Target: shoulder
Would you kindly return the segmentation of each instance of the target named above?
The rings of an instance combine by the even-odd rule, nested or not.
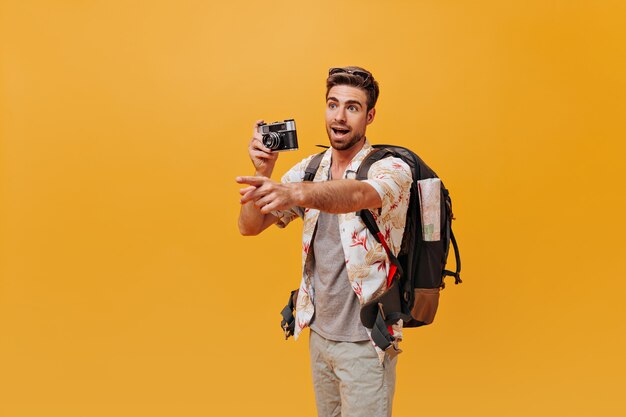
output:
[[[396,157],[386,157],[372,164],[368,172],[368,178],[374,178],[382,176],[404,177],[404,179],[412,180],[412,173],[410,168],[406,162],[400,158]]]

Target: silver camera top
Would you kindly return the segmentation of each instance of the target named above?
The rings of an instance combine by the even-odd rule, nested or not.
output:
[[[298,148],[297,136],[295,122],[293,119],[287,119],[283,121],[278,121],[270,124],[260,123],[258,126],[258,132],[263,135],[262,141],[265,146],[273,151],[284,151],[297,150]]]
[[[283,121],[277,121],[269,124],[261,123],[258,125],[258,129],[259,133],[267,133],[272,131],[276,132],[281,131],[292,131],[296,129],[295,123],[295,119],[287,119]]]

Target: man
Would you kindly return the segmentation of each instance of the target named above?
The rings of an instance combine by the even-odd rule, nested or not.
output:
[[[397,344],[390,348],[395,352],[383,352],[371,342],[370,330],[363,326],[359,318],[360,306],[385,291],[389,262],[384,248],[374,239],[356,212],[370,208],[391,250],[397,255],[402,241],[412,180],[409,167],[399,158],[385,158],[371,165],[367,180],[359,181],[354,178],[359,165],[372,149],[365,136],[367,126],[373,122],[376,112],[375,106],[379,92],[378,84],[370,72],[358,67],[332,68],[327,79],[326,104],[326,128],[331,147],[326,151],[313,182],[303,182],[304,172],[312,156],[305,159],[289,170],[278,184],[270,179],[278,155],[263,145],[255,124],[254,134],[249,146],[249,154],[256,171],[255,176],[237,178],[237,182],[249,185],[240,190],[242,206],[239,219],[240,233],[254,236],[274,224],[284,227],[297,216],[303,218],[303,275],[296,304],[295,339],[306,326],[311,328],[309,345],[318,416],[366,417],[390,416],[394,390]],[[402,322],[392,326],[396,340],[401,340]]]

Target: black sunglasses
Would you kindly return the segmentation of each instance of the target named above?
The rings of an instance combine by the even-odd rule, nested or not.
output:
[[[370,79],[370,74],[366,72],[358,70],[350,70],[342,68],[331,68],[329,71],[329,76],[336,74],[343,73],[345,73],[357,76],[362,78],[365,83],[367,83]]]

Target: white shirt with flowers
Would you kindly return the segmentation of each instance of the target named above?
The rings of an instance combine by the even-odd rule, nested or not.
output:
[[[351,212],[338,215],[339,230],[347,267],[347,273],[351,286],[362,305],[385,291],[389,265],[389,261],[384,249],[376,240],[356,213]],[[397,255],[401,245],[404,230],[412,180],[411,171],[407,164],[399,158],[388,157],[374,163],[368,173],[368,179],[363,181],[374,187],[381,197],[382,207],[372,212],[392,252]],[[303,218],[302,251],[302,278],[296,305],[296,322],[294,336],[296,340],[304,328],[308,327],[314,313],[315,290],[312,285],[313,270],[309,251],[320,210],[297,207],[286,210],[272,212],[278,219],[277,226],[284,227],[297,217]],[[354,179],[359,166],[364,159],[374,148],[366,141],[363,147],[355,156],[346,169],[343,178]],[[285,183],[302,181],[308,164],[313,157],[312,155],[298,163],[283,176],[281,181]],[[332,148],[325,152],[313,182],[325,181],[329,176]],[[395,338],[402,339],[402,320],[393,326]],[[380,361],[384,360],[384,352],[376,347]],[[371,337],[370,329],[366,329]]]

